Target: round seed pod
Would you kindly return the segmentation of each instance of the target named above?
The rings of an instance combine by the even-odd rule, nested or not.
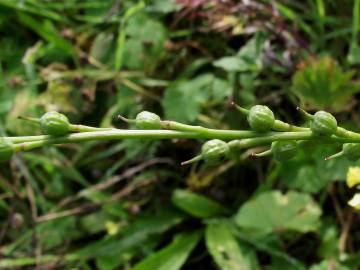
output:
[[[360,144],[356,143],[344,143],[343,146],[342,150],[343,154],[348,160],[352,161],[356,161],[360,159]]]
[[[144,112],[140,112],[136,117],[135,122],[136,127],[140,129],[161,129],[161,119],[158,115],[147,111],[142,111]]]
[[[9,140],[4,138],[0,138],[0,162],[5,162],[9,161],[14,153],[14,147],[13,143]]]
[[[298,152],[298,145],[296,141],[276,141],[271,144],[271,151],[275,160],[280,161],[280,162],[289,160],[295,156]]]
[[[208,141],[204,143],[201,149],[201,156],[204,161],[209,164],[215,164],[220,162],[225,158],[228,156],[230,150],[228,144],[225,142],[221,140],[217,139],[213,139]]]
[[[51,111],[44,114],[40,119],[40,127],[43,134],[55,136],[60,136],[65,135],[69,133],[70,125],[68,118],[64,115],[55,111]]]
[[[247,119],[250,126],[252,130],[259,132],[265,132],[271,130],[275,122],[275,118],[274,114],[269,108],[269,107],[262,105],[254,105],[249,111],[249,113]]]
[[[329,136],[335,133],[337,129],[337,121],[333,115],[327,112],[323,111],[319,111],[314,114],[312,119],[310,123],[310,128],[314,134],[318,135]]]

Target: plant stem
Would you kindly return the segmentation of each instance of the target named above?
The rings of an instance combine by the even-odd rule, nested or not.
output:
[[[110,140],[133,139],[177,139],[181,138],[192,139],[212,139],[235,140],[229,144],[239,148],[255,146],[270,143],[273,141],[282,140],[304,140],[319,139],[309,131],[295,132],[278,132],[258,133],[251,131],[221,130],[206,130],[200,133],[184,131],[160,130],[131,130],[111,129],[113,130],[76,133],[61,137],[40,136],[18,137],[9,137],[13,142],[16,141],[21,143],[15,144],[15,151],[24,151],[45,146],[46,145],[83,142],[93,140]],[[327,138],[322,138],[323,141],[342,142],[360,142],[360,135],[356,138],[342,138],[334,136]],[[25,138],[27,141],[21,141]]]

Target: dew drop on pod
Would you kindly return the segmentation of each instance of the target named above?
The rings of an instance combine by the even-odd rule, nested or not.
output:
[[[69,133],[70,125],[68,118],[64,115],[55,111],[51,111],[44,114],[40,119],[40,127],[43,134],[55,136],[60,136],[65,135]]]
[[[201,149],[201,157],[206,163],[211,164],[215,164],[220,162],[229,155],[229,147],[227,143],[221,140],[217,139],[213,139],[208,141],[204,143]]]
[[[0,162],[5,162],[11,159],[11,158],[14,153],[14,146],[12,142],[11,141],[4,138],[0,138]]]
[[[247,119],[250,126],[252,130],[259,132],[265,132],[271,130],[275,122],[275,118],[274,114],[269,108],[269,107],[262,105],[256,105],[250,108]]]
[[[323,111],[317,111],[313,116],[310,122],[310,128],[313,133],[317,135],[329,136],[333,134],[337,131],[337,121],[333,115],[327,112]]]
[[[271,144],[271,152],[273,155],[274,159],[281,162],[281,161],[285,161],[289,160],[295,156],[298,152],[298,145],[296,141],[276,141]]]
[[[147,111],[142,111],[144,112],[140,112],[136,117],[135,122],[136,127],[140,129],[161,129],[161,119],[158,115]]]

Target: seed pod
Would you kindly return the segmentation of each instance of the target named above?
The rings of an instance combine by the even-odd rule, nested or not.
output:
[[[360,144],[356,143],[344,143],[343,146],[342,150],[343,154],[348,160],[352,161],[356,161],[360,159]]]
[[[298,145],[296,141],[276,141],[271,144],[271,151],[275,160],[282,162],[282,161],[286,161],[294,157],[298,152]]]
[[[136,117],[135,122],[136,127],[140,129],[146,129],[144,130],[155,129],[161,129],[161,119],[158,115],[147,111],[142,111],[144,112],[140,112]]]
[[[310,128],[314,134],[318,135],[329,136],[335,133],[337,129],[337,121],[333,115],[327,112],[323,111],[317,111],[313,116],[310,123]]]
[[[0,162],[5,162],[11,159],[11,158],[14,153],[14,147],[13,143],[9,140],[4,138],[0,138]]]
[[[64,115],[55,111],[51,111],[44,114],[40,119],[40,127],[43,134],[55,136],[61,136],[66,134],[69,133],[70,125],[68,118]]]
[[[247,119],[250,126],[254,131],[261,132],[265,132],[271,130],[274,124],[275,120],[274,114],[273,113],[267,106],[261,105],[254,105],[249,111],[249,113]]]
[[[218,139],[213,139],[203,144],[201,151],[201,157],[206,163],[210,164],[214,164],[218,163],[229,155],[229,147],[227,143]]]

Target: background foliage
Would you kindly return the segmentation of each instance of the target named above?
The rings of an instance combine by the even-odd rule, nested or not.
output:
[[[17,120],[18,115],[39,116],[45,111],[57,110],[68,115],[74,123],[101,126],[129,127],[115,118],[118,113],[132,118],[143,109],[159,113],[163,118],[211,127],[238,129],[247,128],[245,119],[228,105],[232,100],[245,107],[257,104],[265,104],[273,108],[277,117],[296,124],[302,121],[294,109],[299,104],[309,110],[325,109],[335,114],[341,124],[358,132],[360,126],[358,94],[360,53],[358,38],[360,19],[360,1],[310,0],[305,1],[159,0],[143,1],[89,0],[48,1],[44,0],[0,0],[0,130],[2,134],[16,135],[35,134],[39,132],[33,125]],[[220,166],[208,168],[201,164],[185,167],[178,164],[195,155],[202,142],[189,140],[157,141],[127,141],[93,142],[19,154],[8,164],[0,165],[0,268],[17,269],[142,269],[220,269],[224,270],[267,269],[358,269],[360,265],[359,213],[346,204],[356,191],[347,187],[344,183],[349,166],[360,166],[342,159],[324,161],[323,157],[336,151],[330,146],[304,149],[294,160],[281,164],[269,159],[253,159],[245,152]]]

